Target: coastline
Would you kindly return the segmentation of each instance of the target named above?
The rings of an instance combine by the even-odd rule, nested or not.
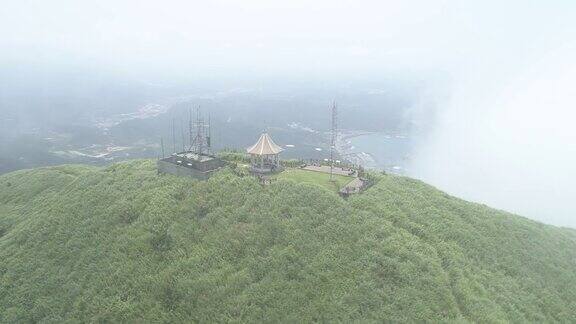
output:
[[[354,147],[350,139],[361,136],[377,134],[379,132],[369,131],[342,131],[337,135],[336,145],[335,149],[342,159],[346,160],[353,164],[361,166],[368,169],[378,169],[377,162],[373,155],[367,152],[354,152]]]
[[[407,173],[406,162],[409,157],[409,148],[405,141],[409,141],[409,137],[406,134],[393,132],[394,133],[379,131],[356,131],[341,131],[337,139],[336,146],[336,151],[341,158],[351,163],[362,167],[368,169],[383,171],[402,175]],[[364,139],[354,140],[360,137],[367,137]]]

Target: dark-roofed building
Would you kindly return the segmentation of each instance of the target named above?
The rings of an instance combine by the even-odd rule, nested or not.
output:
[[[183,152],[179,153],[176,153],[168,157],[158,161],[158,173],[167,173],[179,176],[188,176],[202,180],[206,180],[215,172],[226,166],[226,162],[214,156],[205,154],[199,154],[192,152]]]
[[[367,180],[359,177],[355,177],[355,178],[339,190],[339,194],[344,197],[348,197],[352,194],[356,194],[361,192],[366,189],[369,183]]]

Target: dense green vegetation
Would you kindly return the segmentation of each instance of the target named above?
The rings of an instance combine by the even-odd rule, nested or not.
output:
[[[502,321],[521,322],[576,322],[576,232],[546,225],[449,196],[421,182],[397,176],[380,176],[379,181],[364,193],[345,200],[319,186],[279,180],[263,188],[252,178],[224,171],[206,182],[157,174],[152,161],[134,161],[103,168],[64,166],[14,172],[0,177],[0,322],[124,321],[133,322],[243,321],[247,322],[376,321],[436,321],[445,320],[491,322]]]
[[[310,171],[301,169],[288,169],[276,175],[276,179],[289,180],[293,181],[297,183],[306,183],[318,185],[335,192],[342,188],[354,178],[340,175],[333,175],[333,181],[330,180],[330,175],[326,173]]]

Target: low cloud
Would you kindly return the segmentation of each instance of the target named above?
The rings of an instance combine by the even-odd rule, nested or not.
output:
[[[504,57],[489,64],[479,64],[471,72],[454,77],[450,99],[441,103],[433,129],[416,149],[412,167],[414,175],[458,196],[521,214],[537,220],[556,225],[576,227],[576,206],[574,202],[576,194],[576,128],[573,123],[576,118],[576,73],[576,49],[567,43],[541,52],[538,56],[532,55],[524,62],[523,58]]]

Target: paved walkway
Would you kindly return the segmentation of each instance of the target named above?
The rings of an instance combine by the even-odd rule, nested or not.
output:
[[[324,165],[320,166],[308,165],[305,167],[301,169],[312,171],[327,173],[330,173],[330,166],[326,166]],[[355,176],[356,172],[353,170],[346,168],[334,167],[333,172],[334,174],[346,176]]]

